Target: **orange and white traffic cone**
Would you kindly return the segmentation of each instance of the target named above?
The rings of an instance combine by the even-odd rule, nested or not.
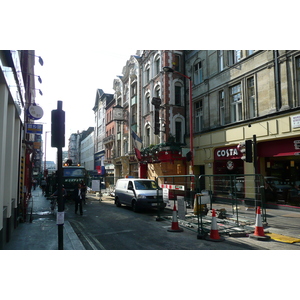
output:
[[[212,219],[210,235],[206,237],[206,239],[211,241],[215,241],[219,242],[220,241],[224,241],[225,239],[219,235],[217,224],[216,218],[216,214],[215,209],[212,209]]]
[[[264,233],[264,230],[262,225],[261,214],[260,206],[258,206],[256,212],[256,221],[254,234],[248,235],[252,238],[256,238],[258,240],[269,240],[270,238],[270,236],[266,236]]]
[[[171,228],[168,229],[168,231],[173,232],[182,232],[183,230],[183,229],[179,227],[178,223],[177,214],[176,204],[174,204],[173,211],[172,223]]]

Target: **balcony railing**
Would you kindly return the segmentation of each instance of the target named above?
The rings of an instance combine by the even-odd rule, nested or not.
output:
[[[115,135],[111,135],[106,137],[103,139],[103,144],[106,144],[115,140]]]

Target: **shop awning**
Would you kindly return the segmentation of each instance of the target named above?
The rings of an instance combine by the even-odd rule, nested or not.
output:
[[[294,137],[296,138],[280,140],[258,143],[257,148],[257,153],[259,157],[272,157],[291,156],[295,156],[300,155],[300,150],[297,142],[298,140],[299,142],[300,138]]]

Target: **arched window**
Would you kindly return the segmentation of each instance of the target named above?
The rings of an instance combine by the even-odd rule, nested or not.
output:
[[[144,74],[145,85],[146,84],[150,81],[150,64],[148,64],[150,63],[146,64]]]
[[[177,143],[183,143],[184,141],[185,125],[184,118],[182,115],[178,114],[176,115],[175,115],[173,119],[172,131],[174,134],[176,144]]]
[[[145,101],[144,99],[144,114],[148,114],[150,111],[150,105],[151,101],[150,96],[150,92],[146,92],[145,96],[144,97]]]
[[[154,75],[160,74],[159,73],[161,70],[161,61],[160,56],[158,53],[154,58]]]
[[[155,97],[161,98],[161,92],[160,85],[161,84],[157,83],[154,88],[154,96],[155,94],[154,98]]]

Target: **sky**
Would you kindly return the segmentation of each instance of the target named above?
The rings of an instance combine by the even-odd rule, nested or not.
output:
[[[83,3],[74,3],[70,9],[69,1],[44,1],[42,7],[38,0],[16,1],[7,1],[2,5],[3,11],[13,12],[13,19],[10,13],[1,15],[0,26],[7,29],[1,32],[1,49],[28,49],[35,50],[37,55],[43,58],[44,66],[40,66],[36,59],[35,74],[42,78],[42,85],[36,79],[36,88],[43,92],[43,97],[37,92],[36,103],[40,105],[44,112],[43,118],[39,120],[44,126],[44,133],[51,130],[51,111],[57,108],[57,101],[62,101],[66,117],[66,126],[65,130],[66,144],[71,133],[84,130],[94,125],[94,117],[92,109],[95,102],[96,90],[100,88],[107,93],[113,93],[112,84],[117,75],[121,75],[127,60],[140,49],[275,49],[272,45],[267,48],[265,42],[276,41],[284,45],[290,38],[282,25],[278,28],[272,25],[278,23],[276,11],[270,16],[268,3],[254,1],[245,7],[238,0],[219,1],[217,8],[215,2],[206,3],[193,0],[180,7],[180,17],[175,13],[176,8],[170,0],[162,1],[154,0],[146,7],[141,8],[140,3],[136,0],[112,2],[98,2],[87,0]],[[56,161],[56,148],[50,148],[51,140],[49,132],[47,138],[47,160]],[[297,28],[297,10],[292,11],[286,6],[290,17],[288,27]],[[194,15],[192,7],[198,7],[199,14]],[[261,29],[267,29],[268,39],[265,39],[265,30]],[[251,26],[246,25],[244,20],[249,20]],[[279,9],[280,13],[284,15],[284,9]]]
[[[114,93],[113,86],[113,81],[118,75],[122,75],[122,70],[130,56],[136,54],[136,50],[134,48],[121,51],[107,49],[103,50],[99,49],[80,49],[40,48],[36,48],[35,54],[42,57],[44,63],[42,67],[36,58],[35,70],[35,74],[41,77],[43,83],[39,83],[36,76],[36,89],[40,89],[43,93],[42,97],[36,90],[36,104],[40,106],[43,110],[44,114],[42,118],[35,123],[43,123],[43,138],[45,142],[47,134],[46,147],[46,160],[56,162],[56,157],[57,149],[51,147],[51,111],[57,109],[57,101],[62,101],[63,110],[65,111],[65,148],[62,150],[67,150],[68,144],[68,139],[72,133],[80,132],[94,126],[94,111],[92,110],[95,103],[96,93],[97,89],[101,89],[106,93]]]

